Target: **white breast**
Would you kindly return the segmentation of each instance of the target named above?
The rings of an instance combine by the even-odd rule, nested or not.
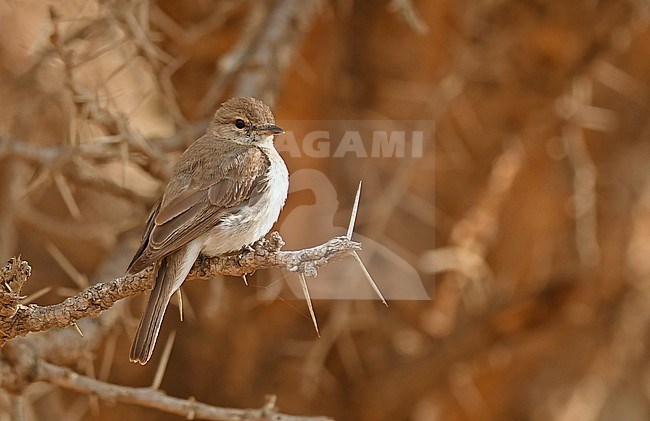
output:
[[[209,256],[213,256],[239,250],[245,245],[249,245],[260,239],[270,231],[273,225],[277,220],[287,197],[289,177],[287,168],[283,160],[273,146],[271,136],[261,147],[270,159],[270,166],[267,176],[267,183],[268,187],[256,204],[251,207],[246,207],[236,214],[226,217],[220,224],[200,238],[203,243],[202,253]]]

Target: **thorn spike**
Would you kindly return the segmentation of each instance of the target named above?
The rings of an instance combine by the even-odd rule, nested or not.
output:
[[[355,250],[352,254],[362,270],[363,273],[366,278],[375,292],[378,296],[384,305],[388,307],[388,305],[381,292],[363,263],[356,251]]]
[[[308,307],[317,335],[320,337],[320,334],[318,325],[312,302],[304,274],[301,272],[299,275],[300,282]]]
[[[361,189],[362,185],[362,181],[360,181],[358,187],[356,195],[355,200],[351,214],[350,222],[348,228],[346,236],[349,240],[351,240],[355,225],[357,215],[358,211],[358,207],[360,199]]]

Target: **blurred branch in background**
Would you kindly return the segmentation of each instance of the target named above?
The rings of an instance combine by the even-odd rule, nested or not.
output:
[[[495,161],[486,184],[485,189],[476,205],[470,209],[466,216],[452,228],[450,246],[436,249],[422,256],[421,266],[425,272],[432,273],[449,272],[441,280],[434,300],[429,308],[422,312],[422,325],[425,331],[435,337],[446,336],[452,332],[456,323],[460,303],[464,300],[467,307],[477,312],[485,308],[489,300],[490,288],[494,276],[486,261],[489,246],[493,244],[499,233],[499,215],[504,202],[510,193],[514,182],[523,166],[525,158],[521,142],[515,139]]]
[[[232,408],[257,408],[266,394],[276,394],[284,412],[328,415],[342,420],[647,419],[650,412],[647,341],[648,162],[650,162],[650,3],[636,0],[606,2],[431,2],[425,0],[312,1],[272,0],[0,2],[0,262],[21,253],[33,268],[30,280],[20,293],[3,290],[1,311],[43,309],[55,325],[57,317],[73,322],[103,306],[114,305],[97,318],[78,320],[76,329],[51,330],[15,338],[1,348],[0,418],[11,412],[17,419],[160,419],[161,414],[138,405],[110,405],[111,396],[133,393],[147,405],[159,399],[189,416],[194,397],[180,402],[137,384],[161,385],[168,394],[195,397],[198,402]],[[176,330],[176,339],[155,373],[129,365],[125,354],[136,321],[129,310],[139,299],[101,302],[89,293],[106,287],[88,280],[122,279],[115,297],[146,289],[149,281],[121,278],[152,201],[158,196],[179,153],[205,130],[210,112],[227,97],[248,94],[274,104],[277,117],[314,122],[304,130],[320,131],[319,120],[337,120],[343,132],[349,120],[380,120],[398,128],[400,119],[435,125],[435,136],[425,139],[420,157],[318,157],[284,154],[292,173],[305,168],[327,174],[338,207],[332,218],[339,227],[348,222],[350,198],[361,178],[365,194],[358,218],[359,234],[396,254],[415,269],[432,301],[392,301],[390,310],[371,300],[314,301],[323,337],[317,340],[303,302],[296,305],[285,275],[268,270],[249,278],[250,286],[216,279],[183,289],[183,312],[191,322]],[[320,235],[325,218],[290,218],[294,236],[283,235],[287,243],[321,244],[332,236]],[[291,193],[283,215],[317,205],[322,198],[316,188]],[[371,274],[394,273],[384,266],[368,267]],[[175,329],[178,320],[168,318],[163,329]],[[334,151],[341,139],[329,139]]]
[[[213,109],[218,98],[222,97],[226,86],[232,85],[232,96],[256,96],[272,106],[276,104],[276,99],[282,76],[290,63],[304,33],[310,28],[310,24],[319,8],[320,0],[279,0],[264,7],[255,7],[249,15],[238,44],[229,52],[218,60],[217,71],[208,90],[199,103],[197,110],[198,115],[204,115]]]

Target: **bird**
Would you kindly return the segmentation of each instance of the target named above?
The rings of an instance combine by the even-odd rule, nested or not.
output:
[[[172,296],[180,287],[200,254],[211,257],[237,251],[263,238],[276,222],[287,198],[289,183],[288,168],[274,145],[274,137],[283,133],[283,129],[277,126],[271,109],[259,99],[248,97],[237,97],[224,102],[216,111],[204,135],[193,142],[181,156],[173,168],[170,179],[162,195],[149,215],[140,246],[127,269],[128,274],[138,273],[153,264],[155,280],[130,350],[129,360],[144,365],[151,359],[166,309]]]

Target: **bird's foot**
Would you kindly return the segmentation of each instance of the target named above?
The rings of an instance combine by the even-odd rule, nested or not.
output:
[[[243,252],[240,252],[234,256],[235,262],[240,268],[244,266],[242,263],[243,258],[246,253],[246,251],[241,251]]]
[[[258,254],[262,254],[266,251],[275,252],[280,250],[285,244],[279,233],[276,231],[274,231],[270,234],[268,239],[264,237],[255,242],[252,246]]]

